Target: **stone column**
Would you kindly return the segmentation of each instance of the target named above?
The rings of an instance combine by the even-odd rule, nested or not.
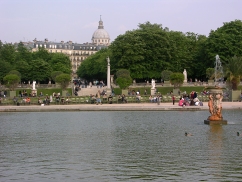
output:
[[[107,95],[109,95],[113,92],[111,92],[110,77],[110,60],[108,56],[107,58]]]

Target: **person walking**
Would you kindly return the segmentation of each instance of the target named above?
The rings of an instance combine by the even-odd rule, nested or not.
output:
[[[172,95],[172,100],[174,106],[175,103],[175,97],[176,96]]]
[[[99,89],[96,95],[96,105],[98,105],[100,103],[102,105],[100,93],[100,91]]]

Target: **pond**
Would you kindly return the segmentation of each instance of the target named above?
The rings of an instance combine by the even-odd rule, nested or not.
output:
[[[205,125],[204,121],[209,115],[208,111],[154,111],[118,112],[50,112],[0,113],[0,181],[8,181],[12,180],[21,181],[130,181],[200,181],[242,181],[242,150],[241,146],[242,138],[236,135],[237,131],[242,133],[242,113],[238,110],[224,110],[223,115],[224,119],[228,120],[228,125]],[[186,137],[184,132],[190,132],[194,136]]]

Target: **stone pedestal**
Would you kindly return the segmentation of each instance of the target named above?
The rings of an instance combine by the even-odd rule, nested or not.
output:
[[[10,91],[9,94],[10,98],[12,98],[16,96],[16,91]]]
[[[107,96],[112,95],[112,90],[109,88],[107,88],[106,91]]]
[[[155,88],[151,88],[151,95],[155,95],[156,88],[155,90]]]
[[[37,89],[32,89],[31,91],[31,95],[35,97],[37,96]]]
[[[227,125],[227,120],[218,120],[216,121],[204,120],[204,124],[213,125]]]

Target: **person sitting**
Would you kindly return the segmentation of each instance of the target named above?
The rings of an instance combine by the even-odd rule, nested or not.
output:
[[[40,104],[41,106],[42,102],[42,101],[39,97],[38,100],[38,104]]]
[[[151,94],[149,97],[150,102],[153,102],[153,98]]]
[[[112,95],[109,95],[108,100],[109,104],[112,104],[112,99],[113,99]]]
[[[141,97],[139,93],[136,97],[136,101],[139,102],[141,101]]]
[[[118,103],[121,103],[122,101],[122,96],[120,95],[118,95]]]
[[[68,104],[70,101],[69,97],[68,96],[65,102]]]
[[[180,106],[185,106],[186,105],[184,101],[184,98],[181,97],[178,104]]]
[[[121,98],[123,99],[121,99],[123,103],[127,103],[127,100],[125,94],[122,94]]]
[[[15,105],[18,101],[18,97],[17,99],[14,95],[13,101]]]
[[[91,104],[94,104],[96,101],[96,97],[94,95],[90,94],[90,100]]]
[[[30,104],[30,99],[31,98],[27,97],[26,102],[28,104]]]
[[[22,102],[25,106],[26,100],[25,96],[22,101]]]
[[[104,93],[103,98],[103,102],[106,102],[107,100],[107,95],[108,94]]]
[[[61,97],[61,103],[64,104],[65,104],[65,98],[63,97]]]

